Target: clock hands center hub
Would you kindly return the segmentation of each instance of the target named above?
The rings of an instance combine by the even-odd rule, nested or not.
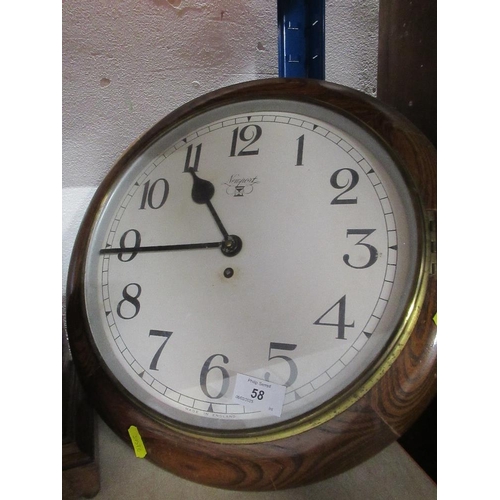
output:
[[[225,256],[230,257],[237,255],[241,251],[242,247],[242,239],[235,235],[231,235],[226,239],[224,240],[221,246],[221,251]]]

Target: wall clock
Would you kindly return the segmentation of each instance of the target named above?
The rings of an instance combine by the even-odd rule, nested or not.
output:
[[[234,85],[198,98],[168,115],[129,148],[99,187],[83,220],[74,248],[68,277],[67,328],[73,356],[82,382],[100,415],[117,434],[130,443],[128,428],[137,427],[150,460],[181,477],[215,487],[246,490],[280,489],[310,483],[337,474],[372,456],[401,435],[418,416],[435,392],[436,344],[436,282],[434,242],[436,154],[428,140],[404,118],[368,95],[323,81],[300,79],[272,79]]]

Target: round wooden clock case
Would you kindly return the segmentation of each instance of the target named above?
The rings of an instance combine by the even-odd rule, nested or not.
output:
[[[295,487],[324,479],[358,465],[401,436],[425,408],[436,391],[436,277],[435,266],[436,152],[430,143],[408,120],[375,99],[354,90],[321,81],[274,79],[234,85],[195,99],[164,118],[126,151],[95,193],[79,231],[70,264],[67,297],[67,329],[73,357],[82,382],[96,410],[117,435],[130,444],[129,427],[137,427],[150,460],[174,474],[205,485],[236,490],[268,490]],[[257,410],[250,404],[259,391],[235,401],[235,379],[245,376],[282,388],[285,395],[277,411]]]

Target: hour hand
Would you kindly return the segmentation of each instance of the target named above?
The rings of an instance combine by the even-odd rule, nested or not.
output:
[[[209,181],[199,178],[193,169],[189,170],[193,178],[192,198],[195,203],[200,204],[206,204],[209,210],[226,241],[229,240],[229,234],[222,223],[222,222],[215,210],[210,200],[213,196],[215,192],[214,185]]]
[[[225,256],[233,256],[239,253],[242,247],[242,241],[237,235],[229,235],[211,202],[211,200],[215,192],[214,185],[209,181],[198,177],[194,169],[190,168],[189,171],[193,178],[193,187],[191,193],[193,201],[198,204],[206,204],[209,210],[224,238],[221,248],[221,250]]]
[[[215,192],[214,185],[210,181],[202,179],[198,177],[193,169],[188,169],[193,178],[193,186],[191,194],[194,202],[198,204],[205,204],[209,203]]]

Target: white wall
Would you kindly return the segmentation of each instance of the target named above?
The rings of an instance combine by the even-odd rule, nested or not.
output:
[[[62,95],[63,155],[63,295],[71,249],[81,218],[94,190],[125,149],[157,121],[180,105],[200,95],[223,86],[244,81],[278,76],[276,0],[65,0],[62,5],[63,18]],[[376,93],[378,21],[378,0],[326,0],[326,79],[372,94]]]

